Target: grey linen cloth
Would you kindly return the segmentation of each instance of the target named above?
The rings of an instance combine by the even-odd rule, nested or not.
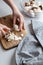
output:
[[[18,56],[16,61],[17,65],[39,65],[40,64],[41,65],[42,62],[42,65],[43,65],[43,54],[41,53],[43,53],[42,49],[37,40],[35,40],[34,36],[33,36],[30,34],[28,34],[25,38],[24,40],[23,38],[23,40],[18,47],[17,50],[18,53],[16,55]],[[19,51],[18,49],[19,47]]]
[[[32,21],[30,28],[31,27],[31,31],[33,31],[33,32],[31,32],[31,34],[29,34],[23,40],[20,44],[17,49],[19,48],[19,51],[17,50],[18,52],[17,55],[18,55],[18,57],[16,62],[17,62],[17,65],[43,65],[43,23],[39,21]],[[35,33],[33,34],[33,33]],[[20,48],[19,48],[20,47]]]
[[[36,37],[40,43],[40,44],[43,48],[43,22],[39,21],[32,21],[32,25],[33,31]]]

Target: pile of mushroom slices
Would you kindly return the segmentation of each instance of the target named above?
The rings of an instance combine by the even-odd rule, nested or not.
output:
[[[43,4],[41,2],[37,2],[34,0],[29,0],[29,2],[25,2],[24,5],[25,9],[29,14],[30,12],[33,16],[38,12],[42,12],[43,10]]]
[[[8,34],[5,35],[5,39],[8,41],[12,41],[16,40],[17,41],[18,40],[22,40],[22,37],[25,35],[21,34],[20,36],[15,35],[14,33],[9,31]],[[19,25],[15,25],[14,27],[15,31],[19,31],[18,26]]]

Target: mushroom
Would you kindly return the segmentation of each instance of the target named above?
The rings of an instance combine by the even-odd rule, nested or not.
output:
[[[20,31],[20,28],[19,30],[18,25],[14,25],[15,32],[16,31]]]

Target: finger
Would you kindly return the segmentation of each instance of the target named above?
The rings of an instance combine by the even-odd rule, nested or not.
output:
[[[20,31],[22,31],[22,22],[20,22]]]
[[[13,20],[13,27],[16,23],[16,17],[14,17]]]
[[[6,27],[2,29],[4,30],[3,31],[7,32],[6,33],[11,30],[10,28]]]
[[[19,26],[17,27],[21,30],[19,31],[22,31],[22,24],[19,20]]]
[[[1,31],[4,36],[6,33],[3,29],[2,29]]]
[[[2,32],[0,30],[0,39],[2,36]]]
[[[23,27],[21,27],[25,30],[24,26],[24,22],[23,24]]]
[[[1,32],[0,30],[0,34],[1,36]]]
[[[23,22],[21,16],[20,19],[20,27],[19,25],[21,32],[22,30]]]
[[[11,30],[9,27],[5,26],[4,29],[9,30]]]

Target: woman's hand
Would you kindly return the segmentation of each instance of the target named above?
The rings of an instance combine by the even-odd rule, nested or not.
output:
[[[9,30],[11,29],[6,26],[2,24],[0,24],[0,36],[4,35],[9,31],[11,31]]]
[[[15,22],[19,22],[19,28],[22,32],[22,29],[24,29],[24,20],[23,16],[18,9],[13,9],[13,26],[17,23]]]
[[[22,32],[22,29],[24,29],[24,20],[23,16],[18,9],[14,3],[13,0],[4,0],[11,8],[13,12],[13,27],[16,23],[16,20],[18,20],[19,24],[19,28]]]

